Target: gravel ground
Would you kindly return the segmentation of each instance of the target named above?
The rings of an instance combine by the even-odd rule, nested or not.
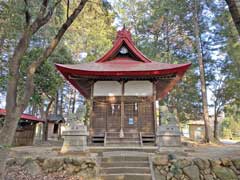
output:
[[[63,173],[59,173],[43,174],[36,175],[34,176],[30,174],[25,170],[22,168],[18,166],[13,166],[9,168],[8,169],[6,173],[5,180],[86,180],[82,177],[78,176],[70,176]],[[87,179],[89,180],[89,178]]]

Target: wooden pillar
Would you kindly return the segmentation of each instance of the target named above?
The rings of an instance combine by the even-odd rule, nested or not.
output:
[[[91,83],[91,89],[89,101],[89,107],[90,105],[89,114],[89,128],[90,136],[92,136],[93,131],[92,127],[93,119],[93,91],[94,83],[95,82]]]
[[[154,123],[155,133],[156,135],[157,129],[157,123],[158,125],[157,120],[157,115],[156,100],[156,90],[157,92],[156,87],[156,81],[153,81],[153,117]]]
[[[124,136],[123,128],[124,126],[124,119],[125,115],[124,110],[124,91],[125,87],[124,89],[125,82],[123,81],[121,81],[121,115],[120,130],[120,135],[119,136],[123,138]]]

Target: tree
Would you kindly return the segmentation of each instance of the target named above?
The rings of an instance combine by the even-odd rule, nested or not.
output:
[[[227,4],[233,20],[236,28],[238,32],[238,33],[240,37],[240,4],[238,0],[225,0]]]
[[[159,101],[160,105],[165,104],[177,108],[178,116],[182,123],[188,120],[197,118],[197,117],[201,110],[200,96],[199,92],[198,81],[199,77],[197,72],[198,64],[195,58],[194,39],[192,25],[192,10],[189,5],[189,2],[182,0],[178,1],[168,0],[154,0],[150,1],[148,0],[140,1],[132,0],[130,1],[122,0],[114,5],[115,10],[118,14],[119,20],[122,24],[126,24],[126,27],[132,30],[133,37],[138,48],[148,57],[154,60],[166,63],[185,63],[191,61],[192,63],[191,69],[189,69],[183,79],[184,83],[179,83],[169,95],[164,99]]]
[[[37,69],[53,52],[59,43],[64,34],[79,14],[83,9],[87,1],[88,0],[81,0],[71,14],[61,26],[58,31],[56,35],[49,43],[38,58],[35,60],[27,67],[26,80],[24,84],[24,92],[22,96],[20,96],[19,89],[19,83],[20,75],[19,71],[22,59],[30,45],[31,40],[36,33],[45,25],[49,22],[53,15],[55,9],[60,4],[61,0],[54,1],[50,2],[47,0],[42,0],[42,1],[39,7],[38,13],[34,14],[35,18],[33,20],[33,13],[32,8],[30,8],[27,0],[24,1],[26,7],[24,12],[25,18],[25,24],[24,29],[15,48],[12,56],[9,62],[9,71],[7,91],[6,106],[6,115],[3,128],[1,129],[0,136],[0,144],[11,145],[13,140],[14,136],[20,116],[28,105],[29,100],[33,93],[34,89],[34,77]],[[4,169],[3,162],[5,165],[5,161],[1,162],[0,174],[2,177],[2,170]]]
[[[219,131],[218,126],[219,128],[218,121],[218,116],[223,112],[224,108],[227,103],[229,99],[228,93],[226,92],[226,88],[224,79],[217,79],[219,80],[215,80],[210,89],[213,95],[212,97],[214,112],[214,124],[213,135],[216,140],[219,140]]]
[[[198,12],[199,4],[198,0],[195,0],[194,3],[193,11],[194,15],[194,29],[196,45],[198,62],[199,64],[200,75],[201,87],[202,98],[203,114],[203,118],[205,126],[205,140],[206,142],[210,142],[211,140],[211,134],[209,122],[208,105],[207,99],[207,95],[205,79],[204,65],[203,61],[202,48],[200,34],[199,21]]]
[[[43,137],[42,139],[46,141],[47,140],[48,126],[47,119],[49,111],[55,99],[57,99],[56,95],[56,91],[64,84],[63,81],[62,77],[57,73],[55,68],[54,63],[63,63],[61,64],[69,63],[73,63],[71,55],[69,51],[66,47],[62,46],[59,46],[56,50],[38,69],[34,78],[35,87],[34,88],[34,92],[30,100],[30,104],[36,108],[40,109],[39,110],[41,115],[41,119],[45,121],[44,126]],[[26,67],[41,54],[42,49],[40,48],[33,48],[23,60],[24,63],[21,67],[21,77],[25,77],[26,72],[25,71]]]
[[[66,33],[63,40],[67,44],[69,49],[70,49],[75,60],[79,62],[87,61],[89,62],[101,57],[102,55],[112,47],[112,42],[115,36],[116,29],[112,25],[114,21],[115,15],[111,10],[112,9],[105,8],[104,4],[101,3],[101,0],[96,0],[92,3],[87,4],[84,10],[81,15],[81,18],[77,18],[69,29]],[[82,56],[83,53],[86,56]]]
[[[47,0],[43,0],[42,4],[37,17],[31,22],[26,20],[26,26],[22,35],[15,49],[12,57],[9,63],[9,73],[7,94],[6,102],[7,100],[6,109],[6,117],[3,128],[0,133],[1,140],[0,141],[1,144],[11,144],[13,139],[19,117],[26,107],[34,89],[34,83],[33,81],[35,73],[37,69],[52,53],[57,46],[65,32],[75,19],[82,10],[88,0],[83,0],[79,3],[77,8],[73,12],[66,20],[61,27],[56,35],[49,44],[39,57],[35,60],[28,66],[27,71],[26,79],[24,87],[24,93],[22,98],[18,97],[18,81],[20,77],[19,70],[22,59],[29,45],[31,39],[34,34],[51,19],[54,10],[61,1],[57,1],[52,7]],[[27,13],[30,13],[27,7]]]

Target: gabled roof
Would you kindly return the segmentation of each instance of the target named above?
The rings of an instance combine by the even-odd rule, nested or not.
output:
[[[33,121],[38,122],[45,122],[45,121],[40,119],[33,115],[27,114],[22,114],[20,118],[20,119],[25,120]],[[6,110],[4,109],[0,109],[0,116],[5,116],[6,114]]]
[[[157,87],[159,90],[158,98],[162,98],[167,95],[170,90],[175,86],[178,81],[180,81],[186,70],[190,67],[191,63],[181,64],[172,64],[162,63],[155,61],[151,60],[145,56],[136,48],[132,39],[130,31],[129,31],[124,28],[117,32],[117,36],[112,48],[101,58],[93,62],[87,63],[66,65],[60,64],[56,64],[56,67],[63,75],[74,87],[78,89],[81,94],[86,97],[90,97],[91,81],[95,79],[122,79],[124,78],[129,80],[138,78],[151,79],[160,77],[169,76],[176,77],[171,79],[171,81],[167,81],[158,84]],[[127,53],[123,54],[120,50],[122,47],[127,48]]]
[[[64,117],[62,115],[58,114],[49,114],[47,118],[48,122],[57,123],[64,123],[65,121]]]
[[[119,51],[122,46],[126,46],[130,52],[134,55],[137,60],[147,63],[145,62],[151,62],[151,60],[144,56],[142,52],[135,47],[133,40],[132,40],[130,31],[129,31],[124,27],[123,29],[117,32],[117,36],[112,48],[102,57],[98,60],[97,59],[96,63],[105,62],[113,59]]]
[[[137,76],[141,75],[145,76],[150,75],[166,75],[172,73],[184,73],[191,64],[192,63],[182,64],[173,64],[161,63],[154,61],[149,62],[147,63],[138,61],[128,58],[116,58],[109,61],[101,62],[101,63],[96,61],[94,62],[68,65],[56,64],[57,69],[64,75],[81,75],[104,76]]]

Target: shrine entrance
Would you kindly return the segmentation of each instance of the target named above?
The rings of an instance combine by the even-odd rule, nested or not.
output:
[[[56,67],[71,84],[78,89],[81,94],[90,102],[88,130],[89,130],[89,143],[101,142],[104,146],[112,144],[120,146],[125,143],[128,145],[142,145],[146,142],[155,142],[156,132],[158,124],[157,115],[156,101],[161,100],[166,96],[181,79],[191,63],[181,64],[170,64],[153,61],[148,58],[136,48],[131,37],[131,32],[124,28],[118,32],[113,47],[104,55],[99,59],[93,62],[70,65],[57,64]]]
[[[138,133],[142,132],[147,133],[154,133],[154,123],[153,110],[153,106],[151,102],[125,102],[124,105],[124,120],[122,124],[122,128],[124,133]],[[101,134],[107,132],[120,132],[121,128],[121,103],[96,102],[94,102],[93,107],[93,117],[91,117],[95,120],[92,122],[92,128],[94,129],[94,133]]]

